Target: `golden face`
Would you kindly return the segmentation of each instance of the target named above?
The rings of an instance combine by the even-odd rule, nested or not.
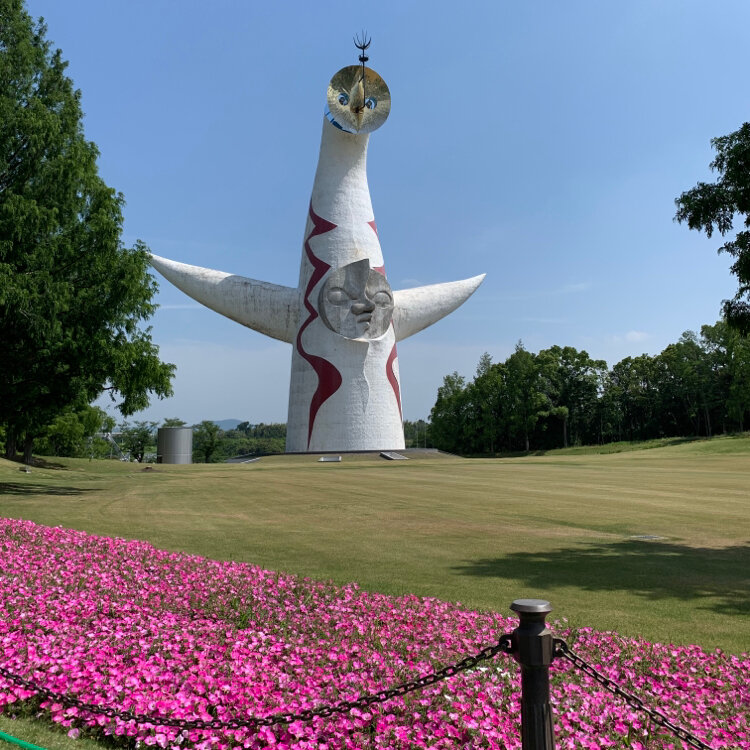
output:
[[[385,122],[390,111],[391,102],[389,89],[383,79],[373,70],[366,68],[363,79],[361,66],[347,66],[334,75],[328,87],[326,116],[333,125],[348,133],[369,133],[375,130]]]

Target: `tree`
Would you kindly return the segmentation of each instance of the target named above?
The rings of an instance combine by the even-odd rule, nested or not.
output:
[[[205,420],[193,428],[193,448],[194,456],[206,463],[209,463],[215,455],[219,446],[223,433],[220,429],[217,424],[211,421]]]
[[[93,441],[96,434],[102,432],[110,432],[114,427],[114,419],[98,407],[87,405],[77,408],[72,407],[55,417],[51,424],[45,427],[37,448],[42,455],[67,456],[87,456],[95,452],[102,453],[102,450],[94,451]]]
[[[732,231],[735,218],[741,215],[745,229],[737,232],[733,240],[728,240],[717,250],[728,253],[735,259],[730,271],[738,277],[739,287],[733,299],[723,301],[723,311],[728,323],[746,335],[750,333],[750,123],[744,123],[738,130],[728,135],[712,139],[711,143],[716,152],[716,156],[709,166],[720,175],[714,183],[700,182],[675,200],[677,208],[675,219],[681,223],[686,221],[690,229],[704,231],[709,238],[717,230],[723,237]]]
[[[485,352],[480,358],[477,368],[476,375],[473,383],[469,385],[467,394],[470,407],[470,414],[466,414],[469,423],[465,425],[465,434],[473,438],[473,445],[472,450],[476,452],[494,454],[497,448],[497,441],[501,418],[501,404],[503,392],[503,380],[504,366],[500,364],[493,364],[489,353]]]
[[[711,359],[705,349],[701,346],[695,333],[691,331],[685,331],[677,343],[669,345],[659,356],[660,361],[665,362],[676,383],[676,391],[683,400],[685,413],[690,417],[694,426],[693,434],[700,434],[702,422],[706,437],[711,437],[713,432],[711,414],[719,399],[716,374],[713,370]]]
[[[177,427],[181,427],[186,425],[186,422],[178,418],[165,418],[161,426],[166,428]]]
[[[140,242],[127,249],[121,243],[123,197],[106,185],[97,173],[97,147],[84,138],[80,94],[67,76],[60,50],[52,52],[42,20],[34,25],[21,0],[4,0],[0,5],[0,329],[4,343],[0,365],[0,422],[5,428],[5,455],[12,458],[22,441],[26,460],[30,459],[34,435],[70,406],[91,402],[105,390],[122,398],[117,407],[124,417],[148,406],[150,394],[169,396],[174,366],[160,361],[148,329],[138,327],[156,310],[152,300],[157,285],[148,272],[148,249]]]
[[[694,386],[695,376],[695,368],[691,358],[686,356],[688,348],[678,342],[667,346],[660,354],[653,358],[653,375],[652,382],[654,390],[652,402],[658,405],[653,421],[658,424],[658,433],[651,427],[646,437],[654,437],[659,434],[668,435],[696,435],[700,434],[701,416],[699,400]]]
[[[416,421],[404,420],[404,428],[405,444],[407,448],[414,448],[427,447],[429,440],[429,429],[430,425],[422,419]]]
[[[125,450],[129,452],[132,459],[138,462],[142,462],[146,453],[150,447],[155,447],[154,442],[154,432],[157,426],[157,422],[138,421],[132,427],[126,422],[121,425],[122,444]]]
[[[621,428],[630,441],[652,438],[658,434],[658,406],[659,392],[657,386],[658,381],[656,360],[645,353],[634,358],[628,356],[613,366],[607,378],[607,389],[610,397],[617,403]]]
[[[235,428],[236,432],[240,433],[249,438],[286,439],[286,423],[252,424],[246,421],[241,423]]]
[[[467,401],[466,380],[457,371],[444,377],[443,384],[439,387],[436,402],[431,411],[430,418],[431,427],[430,434],[433,443],[437,448],[450,452],[465,452],[464,430],[466,421],[465,416]]]
[[[538,353],[537,360],[541,375],[545,382],[544,391],[550,405],[547,414],[562,421],[563,446],[567,447],[570,439],[575,445],[584,442],[592,432],[596,411],[596,405],[606,371],[606,363],[602,360],[592,360],[585,350],[579,351],[570,346],[560,347],[555,345]]]
[[[530,433],[534,428],[547,401],[543,392],[541,374],[536,362],[536,357],[525,349],[519,340],[514,352],[505,362],[506,376],[505,380],[508,397],[509,425],[512,436],[522,439],[525,452],[530,450]]]
[[[729,327],[725,321],[719,321],[713,326],[707,325],[701,326],[701,341],[702,347],[711,359],[711,368],[718,381],[717,386],[720,392],[719,401],[723,402],[725,416],[741,431],[745,430],[745,416],[750,410],[750,338],[743,336],[736,330]]]
[[[622,440],[623,414],[619,397],[612,373],[608,371],[603,378],[602,392],[597,404],[596,415],[596,421],[598,425],[598,443],[601,444]]]

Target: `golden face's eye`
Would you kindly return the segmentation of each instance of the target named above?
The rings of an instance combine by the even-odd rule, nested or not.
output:
[[[365,101],[365,106],[369,109],[375,109],[377,105],[377,100],[373,97],[368,97]]]
[[[343,106],[344,106],[348,105],[349,101],[349,97],[347,93],[345,92],[341,92],[338,97],[338,102]]]
[[[348,304],[350,300],[349,294],[341,287],[334,287],[328,290],[327,297],[328,300],[331,304],[339,306]]]

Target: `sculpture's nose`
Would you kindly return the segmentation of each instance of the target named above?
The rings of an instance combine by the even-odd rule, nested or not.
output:
[[[365,107],[364,84],[363,80],[361,77],[353,86],[350,92],[350,108],[353,113],[361,112]]]
[[[371,313],[375,308],[374,303],[366,297],[363,297],[352,304],[351,309],[352,313],[357,316],[366,313]]]
[[[350,102],[349,107],[357,123],[357,129],[359,129],[361,125],[365,107],[364,84],[361,78],[352,88],[350,92]]]

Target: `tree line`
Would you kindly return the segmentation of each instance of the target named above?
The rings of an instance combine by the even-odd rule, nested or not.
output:
[[[238,424],[236,428],[224,431],[213,421],[205,420],[192,426],[193,436],[193,463],[211,463],[222,462],[237,456],[259,456],[285,452],[286,425],[277,423],[269,424],[253,424],[247,421]],[[160,425],[156,422],[140,421],[133,424],[123,423],[117,430],[116,439],[121,448],[133,461],[156,460],[156,442],[158,427],[175,427],[188,426],[185,422],[176,418],[168,418]]]
[[[526,350],[521,342],[504,362],[493,363],[489,354],[482,355],[472,382],[455,372],[444,378],[431,413],[429,439],[436,448],[462,454],[487,454],[648,439],[675,436],[704,436],[744,430],[750,419],[750,340],[723,320],[701,328],[700,335],[689,330],[658,354],[624,358],[610,369],[605,361],[592,359],[586,351],[556,345],[535,354]]]
[[[281,423],[263,424],[265,423],[253,424],[246,421],[241,423],[234,429],[222,430],[213,422],[204,421],[193,428],[193,462],[219,462],[238,456],[258,456],[285,453],[286,424]]]
[[[115,418],[97,406],[68,407],[45,427],[38,429],[34,444],[34,453],[44,456],[91,458],[125,458],[139,462],[155,461],[157,454],[157,432],[160,427],[178,427],[187,426],[186,422],[178,418],[166,418],[162,422],[141,420],[133,422],[124,421],[118,424]],[[193,461],[197,463],[221,462],[233,457],[271,455],[285,452],[286,423],[259,423],[241,422],[234,429],[224,430],[208,419],[192,426],[193,434]],[[422,419],[415,421],[404,420],[406,447],[432,447],[429,422]],[[0,444],[4,438],[4,430],[0,425]]]
[[[608,369],[607,363],[571,346],[552,346],[535,354],[526,350],[521,342],[504,362],[493,363],[489,353],[482,354],[473,381],[454,372],[444,378],[429,420],[404,421],[406,447],[434,447],[460,454],[489,454],[677,436],[704,436],[745,430],[750,423],[750,339],[723,321],[701,327],[700,334],[688,331],[658,354],[627,357]],[[115,419],[95,406],[70,406],[39,431],[34,450],[43,455],[101,457],[113,456],[113,444],[103,436],[112,433],[121,452],[136,461],[155,460],[157,428],[187,425],[177,417],[158,422],[115,423]],[[243,422],[225,432],[211,421],[205,420],[193,426],[193,462],[219,462],[235,456],[257,456],[285,452],[286,425]]]
[[[0,4],[0,333],[0,441],[4,457],[14,459],[20,449],[28,462],[33,451],[55,455],[106,453],[109,447],[95,436],[110,431],[106,413],[88,405],[106,391],[124,419],[148,407],[151,398],[171,396],[175,366],[161,361],[147,324],[155,310],[156,283],[149,271],[149,248],[139,240],[127,248],[122,241],[124,197],[105,183],[98,172],[96,145],[85,137],[80,93],[66,73],[67,63],[47,38],[47,26],[31,17],[23,0],[4,0]],[[505,363],[494,364],[484,356],[472,384],[454,372],[439,390],[430,431],[423,423],[405,423],[407,445],[434,445],[467,453],[681,434],[709,434],[743,427],[748,416],[746,374],[742,370],[747,344],[722,323],[685,336],[656,357],[627,358],[608,371],[606,364],[570,347],[553,347],[534,356],[520,346]],[[718,249],[732,258],[731,271],[740,283],[734,298],[724,302],[724,316],[736,332],[750,333],[750,123],[745,122],[736,132],[713,139],[715,183],[700,182],[677,198],[675,219],[710,236],[718,232],[724,241]],[[207,421],[196,427],[204,460],[233,453],[282,450],[280,434],[255,435],[239,429],[218,435]],[[153,434],[147,422],[123,428]]]
[[[38,429],[34,444],[34,453],[44,456],[90,458],[120,458],[138,462],[155,462],[157,457],[157,435],[159,427],[174,427],[189,426],[180,418],[166,418],[161,423],[154,421],[116,422],[115,418],[96,406],[68,407],[46,426]],[[283,453],[285,449],[286,425],[282,423],[271,424],[243,422],[233,429],[224,430],[208,419],[192,426],[193,436],[193,461],[197,463],[221,462],[236,456],[257,456]],[[0,444],[4,438],[4,430],[0,425]]]

